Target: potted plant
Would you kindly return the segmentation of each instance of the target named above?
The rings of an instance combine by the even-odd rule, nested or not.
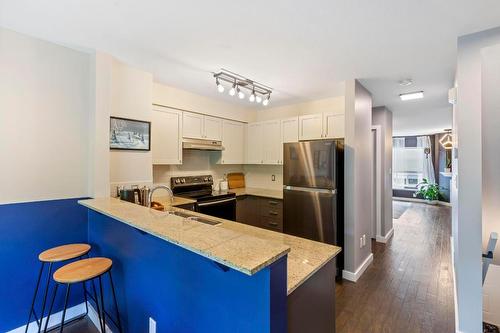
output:
[[[415,197],[419,196],[423,198],[429,202],[427,203],[433,204],[437,204],[439,197],[441,196],[440,187],[438,184],[429,182],[428,179],[424,178],[422,182],[417,185],[417,191],[412,195]]]

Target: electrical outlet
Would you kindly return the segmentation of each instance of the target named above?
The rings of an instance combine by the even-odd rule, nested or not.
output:
[[[273,183],[276,179],[276,178],[274,174],[273,173],[272,178],[271,176]]]
[[[360,248],[364,247],[363,246],[363,237],[360,237]]]
[[[366,246],[366,236],[364,233],[362,237],[363,241],[363,246]]]
[[[152,318],[150,316],[149,321],[149,333],[156,333],[156,321]]]

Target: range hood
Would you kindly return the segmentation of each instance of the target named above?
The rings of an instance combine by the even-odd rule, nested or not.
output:
[[[222,151],[225,149],[224,148],[221,141],[212,140],[194,139],[185,139],[187,138],[183,139],[183,149],[192,150],[218,151]]]

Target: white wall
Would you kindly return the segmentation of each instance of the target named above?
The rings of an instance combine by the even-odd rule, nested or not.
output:
[[[370,235],[372,223],[372,204],[373,199],[371,189],[373,185],[371,168],[373,167],[372,160],[372,136],[371,132],[372,122],[372,101],[371,94],[356,80],[346,80],[345,113],[346,122],[345,134],[345,239],[344,258],[345,262],[344,275],[356,273],[367,259],[371,257],[371,242],[367,241],[366,246],[360,248],[360,237]]]
[[[500,289],[498,286],[500,279],[500,266],[496,265],[490,265],[483,289],[483,320],[488,323],[500,326]]]
[[[153,86],[153,103],[159,105],[182,110],[200,113],[244,122],[250,122],[254,121],[256,116],[255,109],[248,108],[235,104],[231,104],[220,101],[183,90],[162,84],[154,83]]]
[[[0,204],[8,203],[88,196],[88,170],[87,166],[89,143],[88,123],[90,55],[0,28],[0,155],[2,159],[0,165]]]
[[[381,163],[380,177],[381,181],[381,191],[380,195],[381,199],[381,212],[382,216],[381,231],[381,236],[385,236],[389,233],[393,226],[392,191],[392,131],[393,127],[392,120],[392,112],[385,107],[378,107],[373,109],[373,119],[372,121],[374,125],[381,125],[382,148],[381,146],[383,156]]]
[[[456,82],[458,91],[457,102],[454,109],[454,131],[455,147],[453,155],[454,161],[451,194],[453,208],[452,213],[452,220],[454,243],[454,265],[455,269],[458,313],[458,329],[465,333],[480,332],[482,319],[481,274],[482,230],[482,163],[486,157],[482,155],[481,124],[482,113],[481,92],[481,49],[488,46],[500,44],[500,28],[490,30],[461,37],[458,40],[458,52]]]

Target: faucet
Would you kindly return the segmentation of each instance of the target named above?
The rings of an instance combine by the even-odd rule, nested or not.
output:
[[[172,191],[168,186],[164,185],[159,185],[153,188],[152,188],[149,194],[148,207],[151,208],[151,206],[153,195],[154,192],[159,189],[166,189],[170,196],[170,201],[172,205],[174,201],[174,195]]]

